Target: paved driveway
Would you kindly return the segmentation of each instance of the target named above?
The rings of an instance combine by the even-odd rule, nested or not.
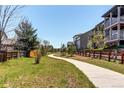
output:
[[[85,62],[79,61],[72,59],[65,58],[53,56],[54,55],[47,55],[50,57],[58,59],[61,59],[71,63],[81,70],[89,79],[96,87],[103,88],[110,88],[115,87],[119,88],[124,87],[124,75],[114,71],[100,67],[90,64],[89,64]]]

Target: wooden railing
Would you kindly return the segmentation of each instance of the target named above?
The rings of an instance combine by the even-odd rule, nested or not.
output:
[[[95,58],[102,59],[106,60],[110,62],[111,61],[117,60],[120,61],[121,64],[124,64],[124,51],[121,51],[117,52],[117,53],[111,50],[84,50],[86,51],[82,51],[76,52],[76,54],[82,56]]]
[[[18,58],[23,56],[23,52],[12,52],[0,51],[0,62],[2,62],[12,59]]]

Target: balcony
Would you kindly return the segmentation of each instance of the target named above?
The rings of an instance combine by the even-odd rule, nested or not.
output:
[[[120,35],[117,30],[112,30],[111,39],[109,35],[105,37],[105,41],[107,42],[113,40],[117,40],[118,38],[118,33],[120,37],[119,36],[120,40],[124,40],[124,30],[121,30],[120,33]]]
[[[105,28],[109,27],[109,26],[114,24],[114,23],[118,22],[118,17],[112,17],[111,21],[109,17],[109,19],[105,21]],[[124,22],[124,16],[121,16],[120,18],[120,22]]]
[[[111,38],[110,35],[110,30],[109,33],[105,38],[106,43],[107,42],[113,40],[117,40],[118,38],[118,31],[116,30],[112,30],[111,33]]]
[[[124,40],[124,30],[121,30],[120,33],[120,39],[123,40]]]
[[[124,22],[124,16],[121,16],[120,19],[121,22]]]
[[[117,22],[118,21],[117,18],[112,18],[111,23],[111,25]]]
[[[109,36],[105,37],[105,42],[114,41],[112,40],[117,40],[118,39],[117,34],[115,34],[111,36],[111,39]]]
[[[110,26],[110,19],[109,19],[105,21],[105,28],[109,26]]]
[[[111,33],[111,40],[117,39],[118,37],[118,31],[116,30],[112,30]]]
[[[118,19],[113,17],[110,21],[110,17],[109,19],[105,21],[105,28],[106,28],[111,25],[117,22],[118,20]],[[123,18],[123,20],[124,20],[124,19]]]
[[[117,34],[113,34],[115,35],[111,35],[111,40],[113,40],[117,39]]]

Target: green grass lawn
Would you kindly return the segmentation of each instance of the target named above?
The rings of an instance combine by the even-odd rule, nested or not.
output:
[[[41,59],[41,63],[39,64],[33,64],[34,60],[34,58],[24,58],[9,60],[8,62],[0,63],[0,87],[12,87],[16,88],[17,87],[21,88],[22,87],[24,88],[29,87],[27,88],[36,87],[62,87],[60,88],[67,87],[87,87],[85,88],[91,87],[89,88],[94,87],[94,86],[84,74],[73,65],[65,61],[55,59],[47,57],[42,57]]]

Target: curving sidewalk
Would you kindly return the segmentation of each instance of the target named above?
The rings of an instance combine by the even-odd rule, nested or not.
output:
[[[64,60],[71,63],[81,70],[89,79],[96,87],[103,88],[111,88],[113,87],[120,88],[122,87],[123,89],[124,85],[124,75],[114,71],[100,67],[90,64],[89,64],[85,62],[80,61],[72,59],[59,57],[53,56],[53,54],[47,56],[58,59]]]

